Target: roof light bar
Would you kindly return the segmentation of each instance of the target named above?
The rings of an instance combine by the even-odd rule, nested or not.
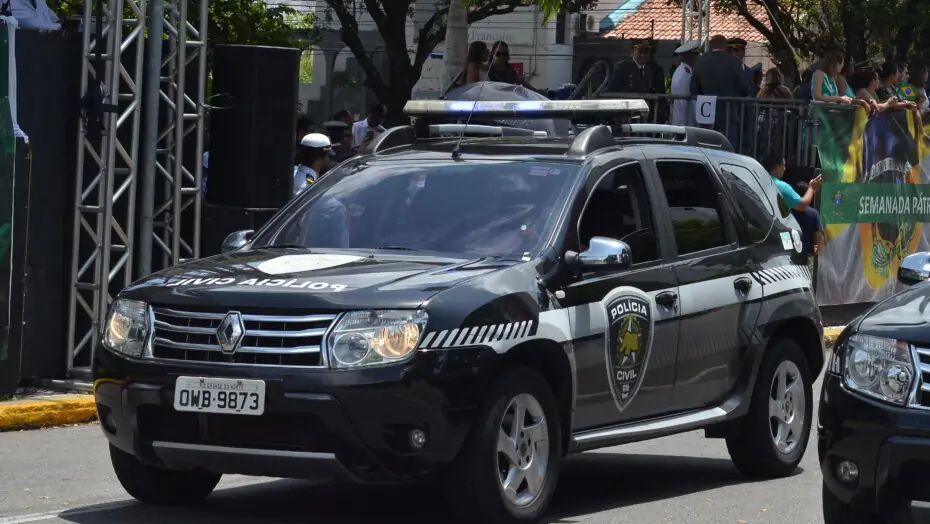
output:
[[[649,112],[649,107],[644,99],[617,99],[615,100],[574,100],[552,101],[476,101],[422,100],[411,100],[405,105],[404,114],[410,117],[465,118],[470,114],[476,117],[534,119],[573,118]]]

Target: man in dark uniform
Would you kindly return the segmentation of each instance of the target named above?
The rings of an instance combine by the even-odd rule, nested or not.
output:
[[[640,94],[660,94],[665,92],[665,78],[661,69],[653,60],[652,53],[654,46],[650,38],[634,41],[630,59],[617,63],[609,91],[621,93]],[[650,100],[651,116],[654,119],[656,106],[655,100]]]
[[[698,59],[693,70],[691,80],[691,95],[705,95],[721,97],[749,97],[749,89],[744,76],[742,63],[734,56],[728,52],[728,42],[725,36],[718,35],[711,38],[709,43],[710,51]],[[714,129],[725,134],[736,150],[740,151],[740,142],[743,132],[740,127],[740,104],[717,101]],[[727,110],[730,106],[729,117]]]
[[[758,84],[754,82],[754,73],[749,67],[745,65],[745,58],[747,41],[741,38],[732,38],[727,41],[729,52],[740,61],[743,73],[749,92],[748,96],[755,97],[758,93]]]

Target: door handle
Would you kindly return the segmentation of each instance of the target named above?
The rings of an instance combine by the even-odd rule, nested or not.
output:
[[[674,292],[668,291],[656,295],[655,299],[656,303],[666,308],[670,309],[674,307],[678,300],[678,295]]]
[[[747,277],[742,277],[734,280],[734,288],[739,291],[743,293],[747,293],[752,286],[752,280]]]

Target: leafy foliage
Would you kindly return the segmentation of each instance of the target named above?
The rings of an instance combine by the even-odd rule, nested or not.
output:
[[[344,44],[349,48],[365,75],[364,83],[394,115],[400,114],[403,106],[409,98],[413,87],[420,78],[424,64],[438,44],[445,40],[449,0],[439,0],[433,13],[426,21],[416,27],[414,36],[415,48],[409,50],[406,35],[406,24],[413,16],[414,0],[326,0],[327,18],[332,20],[334,29],[338,29]],[[511,13],[519,7],[532,4],[526,0],[466,0],[469,25],[492,16]],[[361,14],[368,14],[384,42],[384,48],[389,64],[388,68],[380,69],[372,58],[371,50],[365,48],[359,34]],[[535,0],[546,15],[550,18],[561,10],[576,11],[596,6],[596,0]]]

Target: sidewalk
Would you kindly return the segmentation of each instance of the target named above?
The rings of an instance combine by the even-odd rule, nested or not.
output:
[[[6,400],[0,400],[0,432],[15,430],[61,426],[91,422],[96,420],[96,412],[94,398],[92,394],[57,394],[50,391],[42,394],[33,394]],[[844,327],[828,327],[824,329],[824,341],[827,348],[831,349],[836,338]]]

